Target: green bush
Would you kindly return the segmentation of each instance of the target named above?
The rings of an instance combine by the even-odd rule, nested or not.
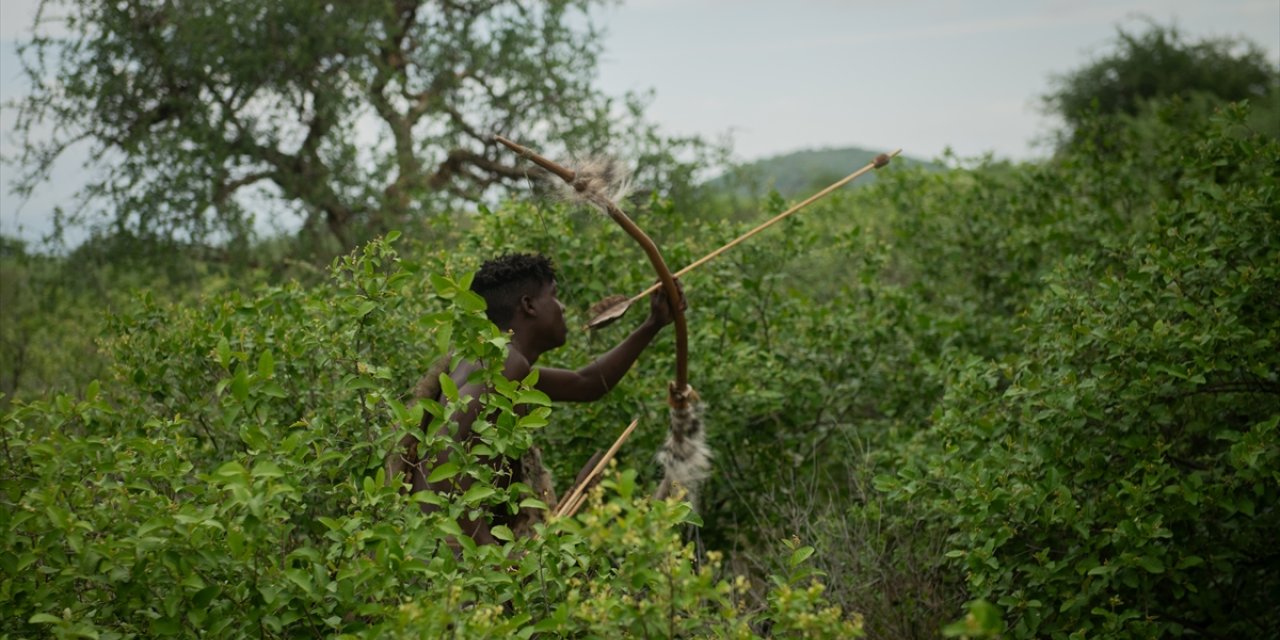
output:
[[[1271,537],[1280,522],[1280,432],[1280,195],[1280,144],[1271,138],[1239,136],[1236,128],[1245,115],[1235,109],[1166,144],[1166,162],[1178,166],[1179,177],[1170,198],[1154,204],[1148,224],[1135,225],[1132,235],[1102,237],[1101,255],[1079,254],[1059,262],[1017,323],[1024,350],[995,359],[957,362],[932,425],[901,451],[897,473],[878,477],[878,487],[894,498],[938,514],[952,531],[950,558],[965,576],[970,592],[1002,606],[1014,637],[1089,635],[1124,637],[1199,635],[1258,637],[1274,632],[1280,624],[1270,600],[1280,587],[1280,567]]]
[[[559,635],[677,635],[748,637],[764,632],[801,637],[851,637],[860,623],[826,602],[814,573],[803,565],[812,548],[798,547],[760,605],[743,597],[751,583],[728,581],[714,553],[702,564],[678,533],[694,519],[686,504],[645,500],[633,470],[613,475],[579,519],[554,519],[533,539],[511,540],[504,546],[477,547],[462,535],[456,552],[447,539],[460,534],[458,519],[479,509],[537,505],[526,486],[494,489],[492,468],[476,459],[481,450],[518,455],[549,421],[548,399],[524,381],[506,381],[500,373],[506,339],[482,316],[483,301],[466,288],[470,277],[433,258],[420,263],[399,258],[387,238],[335,263],[333,283],[310,289],[289,285],[208,297],[200,307],[161,304],[146,298],[116,321],[110,347],[114,376],[77,394],[15,405],[4,415],[3,536],[0,636],[106,637],[175,635],[224,637],[437,635],[449,631],[468,637]],[[482,399],[493,417],[476,426],[483,445],[455,451],[450,463],[432,471],[439,480],[469,475],[480,481],[462,495],[404,495],[381,480],[382,455],[427,411],[433,430],[448,424],[449,407],[466,400],[445,384],[445,402],[405,403],[406,382],[449,346],[456,356],[480,360],[495,391]],[[455,444],[439,436],[423,441],[429,452]],[[415,506],[420,499],[442,507],[426,517]],[[496,526],[494,535],[509,540],[512,532]]]

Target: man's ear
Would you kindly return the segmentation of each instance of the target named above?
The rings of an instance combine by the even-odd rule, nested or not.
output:
[[[528,316],[533,317],[537,316],[537,312],[531,296],[525,295],[520,298],[519,308]]]

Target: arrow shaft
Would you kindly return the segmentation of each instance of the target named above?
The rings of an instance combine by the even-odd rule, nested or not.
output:
[[[768,220],[714,251],[676,272],[673,277],[678,278],[684,275],[747,240],[780,221],[788,217],[870,171],[883,165],[887,160],[882,162],[878,158],[863,167],[781,213]],[[662,281],[653,285],[630,299],[627,304],[632,304],[649,295],[665,285]],[[901,153],[901,148],[887,155],[889,159]]]

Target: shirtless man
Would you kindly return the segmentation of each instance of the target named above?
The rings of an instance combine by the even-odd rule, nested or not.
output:
[[[563,304],[557,298],[556,274],[550,259],[540,255],[511,254],[490,260],[482,266],[473,279],[471,289],[487,301],[487,317],[499,328],[512,334],[502,374],[510,380],[523,380],[531,371],[542,354],[565,344],[567,335]],[[590,364],[575,371],[540,366],[536,388],[554,401],[588,402],[599,399],[617,384],[662,328],[673,321],[665,296],[659,291],[650,297],[650,314],[641,325],[612,349]],[[460,395],[473,398],[465,411],[456,415],[458,430],[453,436],[458,442],[471,443],[476,439],[471,427],[481,409],[479,397],[488,391],[482,384],[469,382],[467,378],[481,366],[473,362],[463,362],[450,376],[458,386]],[[446,482],[432,484],[425,481],[431,469],[447,461],[450,452],[446,450],[433,459],[409,460],[406,470],[413,491],[430,490],[447,493],[452,487]],[[483,518],[459,523],[463,530],[479,544],[495,543],[490,531],[491,524],[510,524],[514,520],[506,514],[492,514],[491,523]],[[505,466],[511,471],[502,482],[527,482],[518,460],[492,460],[495,469]],[[474,480],[466,476],[458,484],[464,492]],[[420,506],[426,514],[439,508],[425,503]],[[424,415],[422,429],[429,425],[432,416]],[[393,455],[402,455],[403,443]]]

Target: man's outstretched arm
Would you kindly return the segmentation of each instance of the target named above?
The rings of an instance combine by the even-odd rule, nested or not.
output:
[[[539,368],[539,379],[536,387],[554,401],[586,402],[599,399],[618,384],[643,351],[666,325],[671,323],[673,318],[665,296],[660,290],[650,296],[650,314],[640,326],[615,347],[590,364],[576,371],[551,368]],[[681,292],[683,305],[687,305]]]

